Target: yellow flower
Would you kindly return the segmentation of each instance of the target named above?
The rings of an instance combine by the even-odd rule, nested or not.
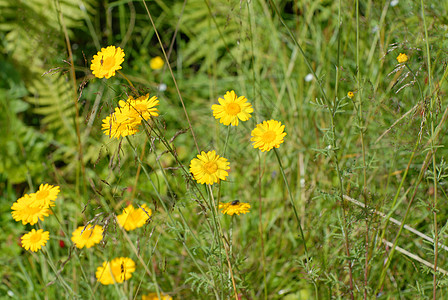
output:
[[[123,63],[125,54],[123,50],[119,47],[111,46],[106,47],[108,48],[102,48],[97,54],[93,56],[93,60],[91,62],[91,67],[92,72],[97,78],[101,78],[105,77],[107,79],[115,75],[116,71],[122,68],[121,65]]]
[[[93,247],[94,245],[99,243],[102,239],[103,229],[102,227],[98,225],[93,226],[91,225],[86,226],[88,227],[82,226],[78,227],[77,229],[73,231],[72,235],[71,240],[75,243],[76,247],[80,249],[84,247],[89,248]]]
[[[158,109],[154,107],[160,104],[155,95],[149,99],[149,94],[135,99],[131,96],[126,101],[120,100],[119,102],[119,106],[115,108],[115,112],[109,116],[102,120],[102,131],[111,138],[117,138],[133,135],[139,131],[137,127],[141,124],[142,118],[145,120],[158,116]]]
[[[41,249],[41,247],[46,245],[46,244],[49,239],[49,232],[47,231],[44,232],[42,228],[38,230],[33,229],[28,233],[22,236],[21,240],[22,242],[22,247],[26,249],[26,250],[30,250],[34,252],[36,252]]]
[[[354,97],[354,93],[351,91],[350,90],[347,94],[347,97],[351,99]]]
[[[141,121],[141,117],[145,120],[149,120],[152,116],[154,117],[158,116],[158,110],[155,106],[159,105],[159,101],[156,96],[151,97],[148,101],[149,94],[145,94],[147,95],[134,99],[131,95],[126,102],[122,100],[119,101],[119,105],[122,109],[128,107],[134,118]]]
[[[162,68],[164,65],[164,61],[160,56],[156,56],[150,60],[150,68],[154,70],[158,70]]]
[[[406,54],[400,53],[398,57],[397,58],[398,63],[403,63],[407,62],[409,58]]]
[[[160,293],[161,298],[158,297],[157,293],[150,293],[147,295],[142,295],[142,300],[170,300],[174,299],[170,296],[161,292]]]
[[[251,134],[254,148],[259,148],[262,152],[269,151],[273,148],[279,148],[280,144],[284,142],[284,137],[286,134],[284,131],[284,125],[281,125],[281,122],[274,120],[270,120],[268,121],[264,121],[256,126],[256,128],[252,130]]]
[[[227,203],[220,203],[218,207],[224,215],[225,214],[231,215],[238,214],[236,215],[244,214],[248,213],[250,208],[251,207],[249,203],[243,203],[238,200],[235,200],[235,201]]]
[[[108,285],[116,283],[120,283],[131,278],[132,274],[135,270],[135,263],[132,259],[125,257],[120,257],[112,260],[111,262],[107,261],[103,262],[102,266],[98,267],[96,273],[96,277],[98,281],[104,285]]]
[[[42,222],[46,216],[48,216],[50,212],[48,206],[35,206],[36,198],[36,193],[29,194],[31,195],[26,194],[22,197],[17,200],[11,207],[12,211],[12,216],[15,221],[22,221],[23,225],[29,224],[33,225],[38,222],[39,218]]]
[[[35,194],[35,201],[30,206],[34,207],[38,206],[45,207],[55,206],[54,201],[56,200],[58,193],[59,195],[60,190],[59,186],[55,186],[47,184],[41,184],[38,191]]]
[[[102,129],[105,135],[107,135],[111,138],[118,138],[133,135],[138,132],[137,126],[141,123],[140,118],[136,118],[136,114],[134,109],[131,110],[130,106],[126,106],[122,108],[116,108],[114,113],[102,120]]]
[[[146,204],[140,205],[142,206],[135,209],[131,203],[129,206],[124,209],[122,214],[117,216],[117,218],[119,225],[128,231],[138,228],[143,226],[152,214],[152,210],[148,208]]]
[[[246,121],[251,118],[250,112],[251,114],[253,111],[252,105],[247,101],[246,97],[242,96],[238,97],[233,90],[224,94],[224,98],[218,98],[220,105],[216,104],[212,105],[213,115],[216,119],[220,119],[220,123],[227,125],[238,126],[239,120]]]
[[[203,150],[197,157],[192,159],[190,165],[190,171],[193,175],[196,181],[201,184],[208,184],[219,183],[220,180],[225,180],[229,173],[226,170],[230,169],[229,164],[226,158],[220,157],[214,150],[206,153]]]

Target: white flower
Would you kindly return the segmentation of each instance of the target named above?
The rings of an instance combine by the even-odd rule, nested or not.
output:
[[[310,73],[305,76],[305,81],[308,82],[309,82],[315,77]]]

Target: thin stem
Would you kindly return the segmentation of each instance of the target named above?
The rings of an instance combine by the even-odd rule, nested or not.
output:
[[[88,192],[87,191],[85,183],[85,167],[83,163],[83,150],[80,129],[78,102],[76,76],[74,62],[69,35],[65,23],[59,0],[55,2],[57,3],[56,7],[58,12],[59,20],[61,24],[64,34],[67,51],[69,55],[70,67],[70,75],[72,80],[73,86],[73,90],[75,110],[75,118],[74,120],[77,140],[78,148],[78,162],[76,172],[76,191],[78,198],[80,198],[79,187],[79,167],[81,167],[82,177],[82,184],[84,188],[84,193]]]
[[[359,127],[358,125],[361,142],[362,151],[363,169],[363,186],[362,190],[364,201],[365,206],[368,207],[367,198],[367,176],[366,153],[366,147],[364,139],[364,132],[362,100],[362,90],[360,86],[360,66],[359,43],[359,0],[356,0],[356,50],[357,72],[356,78],[357,82],[357,99],[359,99],[359,107],[357,110],[358,119]],[[365,219],[365,224],[366,228],[365,233],[365,254],[364,277],[364,299],[367,299],[368,268],[369,262],[369,218],[367,213]]]
[[[381,239],[384,239],[386,230],[389,223],[389,219],[395,209],[395,205],[397,201],[404,183],[407,178],[407,175],[416,152],[420,144],[421,140],[423,124],[423,119],[422,122],[418,139],[412,151],[411,156],[409,160],[403,176],[398,188],[394,197],[391,205],[392,209],[388,215],[388,217],[386,221],[381,235]],[[410,65],[406,64],[407,69],[409,70],[414,77],[414,79],[417,83],[417,84],[420,94],[422,101],[424,101],[424,96],[420,84],[415,75],[415,74],[409,66]]]
[[[133,200],[135,196],[137,188],[139,177],[141,173],[141,165],[139,164],[137,168],[136,174],[135,177],[134,184],[131,196],[131,200]],[[146,145],[148,141],[148,137],[146,137],[145,141],[142,148],[140,159],[142,161],[144,157],[146,148]]]
[[[168,59],[167,55],[160,37],[150,12],[146,4],[146,0],[142,0],[143,3],[149,17],[157,38],[165,59],[175,86],[177,92],[184,111],[185,116],[189,125],[189,127],[198,153],[200,153],[200,149],[198,145],[196,137],[188,114],[181,94],[175,77]]]
[[[133,84],[132,83],[124,73],[118,70],[117,71],[129,84],[131,88],[135,91],[135,88]]]
[[[305,239],[300,220],[296,207],[294,203],[294,199],[291,192],[288,181],[284,172],[283,165],[282,167],[281,159],[276,148],[273,148],[275,154],[277,158],[282,176],[284,180],[288,193],[290,202],[293,208],[294,214],[297,221],[301,238],[304,245],[305,254],[306,254],[307,264],[308,266],[308,261],[309,257]]]
[[[318,84],[318,86],[326,103],[330,106],[331,104],[327,97],[322,85],[310,63],[307,58],[304,51],[300,45],[297,41],[294,35],[285,22],[281,16],[279,12],[277,7],[273,1],[274,0],[269,0],[270,3],[279,19],[286,29],[302,55],[307,66],[310,72],[312,73]]]
[[[335,105],[329,101],[322,84],[318,78],[308,59],[305,54],[305,53],[292,32],[286,24],[273,0],[269,0],[269,2],[274,9],[277,16],[289,34],[294,43],[298,48],[309,70],[313,75],[316,81],[325,103],[326,103],[330,116],[331,124],[332,136],[333,134],[332,143],[334,153],[337,149],[336,145],[334,117],[336,112]],[[334,158],[336,171],[339,179],[339,197],[342,205],[344,203],[343,194],[344,193],[342,179],[342,175],[339,167],[339,163],[337,155],[335,153]],[[350,250],[347,227],[346,216],[344,209],[341,204],[343,212],[345,237],[345,242],[346,254],[349,259],[350,256]],[[353,290],[353,282],[352,267],[350,259],[348,263],[350,286],[351,299],[354,299]],[[340,21],[338,25],[340,27]]]
[[[414,191],[404,217],[398,233],[397,234],[393,245],[391,251],[388,256],[386,265],[384,266],[376,289],[374,294],[376,295],[381,288],[384,281],[387,270],[389,268],[390,262],[393,256],[395,247],[398,239],[405,224],[409,211],[414,199],[417,192],[417,189],[421,181],[421,180],[429,165],[430,159],[433,153],[428,153],[425,159],[418,178],[415,184]],[[435,141],[437,140],[445,122],[448,118],[448,106],[445,110],[441,120],[435,130],[434,135],[430,138]],[[420,131],[419,138],[421,140],[421,133]],[[436,147],[433,151],[437,151]],[[423,129],[421,127],[421,132]]]
[[[54,272],[57,279],[61,284],[65,290],[65,291],[70,293],[73,298],[75,298],[75,294],[73,290],[71,288],[60,275],[60,273],[56,268],[51,257],[50,252],[46,251],[47,250],[42,249],[42,253],[44,253],[44,256],[47,262],[50,266],[53,271]]]
[[[231,221],[229,231],[229,245],[227,250],[224,236],[222,236],[222,239],[225,251],[228,264],[233,287],[234,289],[235,299],[238,300],[238,295],[237,291],[234,277],[230,260],[231,255],[232,257],[233,245],[233,231],[234,215],[231,216]]]
[[[262,261],[263,276],[264,288],[264,292],[265,300],[269,299],[268,298],[268,294],[266,276],[266,262],[264,246],[264,235],[263,226],[262,219],[263,221],[262,214],[262,210],[263,206],[261,188],[261,181],[263,174],[262,170],[261,169],[261,159],[259,151],[258,154],[258,189],[259,211],[259,225],[260,241],[261,245]]]
[[[224,146],[223,156],[225,156],[228,144],[230,133],[230,126],[231,128],[230,124],[228,127],[227,125],[227,133]]]
[[[173,225],[175,222],[160,194],[159,193],[157,188],[151,178],[147,169],[144,165],[139,156],[136,149],[131,142],[128,136],[125,136],[126,139],[133,150],[134,154],[142,168],[146,176],[153,188],[159,201],[162,205],[168,216],[168,217]],[[186,238],[176,231],[177,237],[182,243],[182,244],[195,265],[204,277],[212,287],[216,297],[219,298],[218,292],[215,285],[213,283],[208,277],[207,275],[201,267],[192,253],[186,244],[185,239]]]
[[[226,152],[229,138],[230,132],[230,126],[231,125],[227,126],[227,133],[224,146],[223,157],[225,157]],[[219,182],[218,191],[218,205],[221,201],[221,181]]]
[[[310,270],[309,266],[310,258],[307,247],[306,242],[301,224],[301,223],[296,207],[294,203],[294,199],[291,192],[288,181],[284,172],[284,169],[281,162],[281,159],[276,148],[273,148],[275,154],[277,158],[282,176],[284,180],[288,193],[290,202],[293,208],[294,214],[298,224],[300,234],[304,247],[306,258],[306,265],[305,263],[307,273],[309,274]],[[312,281],[316,291],[317,291],[317,286],[315,280],[311,278]],[[318,298],[318,294],[316,292],[316,298]]]
[[[437,216],[437,195],[438,193],[437,188],[436,165],[436,161],[434,148],[435,146],[433,138],[431,144],[433,163],[434,196],[433,207],[432,206],[434,221],[434,261],[433,284],[433,299],[436,300],[437,290],[437,275],[438,253],[438,243],[439,237],[438,233]],[[428,79],[429,89],[430,89],[429,94],[431,94],[432,84],[431,60],[429,47],[428,32],[425,15],[424,4],[423,0],[421,0],[421,9],[424,27],[425,35],[426,52],[427,56]],[[431,119],[431,135],[434,136],[434,99],[435,98],[431,97],[430,109]]]
[[[64,228],[63,224],[58,217],[56,213],[51,206],[49,208],[52,213],[56,219],[57,222],[60,226],[60,228],[63,233],[65,237],[68,237],[69,236]],[[76,255],[74,255],[79,263],[80,269],[83,277],[86,282],[89,282],[84,269],[83,265],[81,261],[80,256],[75,254]],[[71,239],[67,239],[69,243],[71,248],[73,249],[76,247],[75,246]],[[94,293],[90,284],[88,284],[88,288],[91,294],[91,296],[94,296]]]

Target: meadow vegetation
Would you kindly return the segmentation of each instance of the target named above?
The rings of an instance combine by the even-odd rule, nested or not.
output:
[[[27,0],[0,0],[0,92],[2,136],[0,140],[0,256],[1,270],[0,299],[448,299],[447,230],[447,116],[448,2],[444,1],[240,0]]]

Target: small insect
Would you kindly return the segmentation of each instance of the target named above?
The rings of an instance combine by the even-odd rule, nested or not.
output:
[[[101,66],[103,66],[103,61],[104,63],[103,56],[100,61]]]
[[[232,201],[231,205],[237,205],[241,202],[239,200],[236,200]]]

